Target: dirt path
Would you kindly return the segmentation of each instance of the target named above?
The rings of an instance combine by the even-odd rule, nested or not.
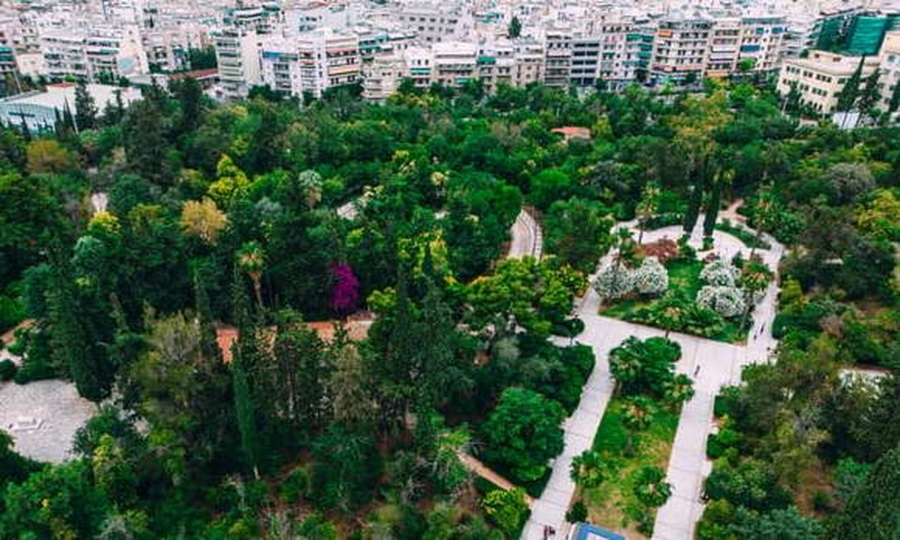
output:
[[[510,490],[516,487],[512,482],[491,469],[481,461],[470,455],[461,452],[457,454],[462,463],[469,471],[478,476],[487,480],[497,486],[505,490]],[[526,502],[530,507],[534,501],[532,497],[526,494]]]

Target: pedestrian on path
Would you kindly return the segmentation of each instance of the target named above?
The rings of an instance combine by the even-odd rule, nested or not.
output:
[[[694,374],[695,379],[700,372],[701,366],[702,365],[698,364],[695,369]]]

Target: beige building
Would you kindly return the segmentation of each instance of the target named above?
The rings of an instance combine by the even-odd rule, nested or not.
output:
[[[850,56],[822,51],[812,50],[807,58],[793,58],[784,60],[777,87],[779,93],[785,97],[795,83],[800,95],[801,102],[812,106],[821,113],[829,114],[835,111],[839,95],[848,80],[853,74],[862,60],[863,64],[861,83],[861,89],[867,77],[879,67],[879,57],[868,57],[863,60],[858,56]]]
[[[878,108],[885,111],[889,111],[891,100],[895,92],[900,92],[898,88],[900,85],[900,32],[891,32],[886,34],[881,50],[880,79],[880,83],[881,98],[878,104]]]

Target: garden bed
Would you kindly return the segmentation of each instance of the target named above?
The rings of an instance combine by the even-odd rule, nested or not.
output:
[[[674,259],[666,262],[665,266],[668,272],[669,282],[667,293],[683,298],[685,304],[692,304],[703,284],[700,279],[700,273],[705,266],[704,262],[697,260]],[[654,309],[662,299],[658,298],[643,298],[636,296],[614,301],[606,301],[601,305],[600,315],[654,327],[660,327],[652,321]],[[677,329],[676,331],[728,343],[740,343],[746,340],[747,331],[741,329],[740,322],[722,318],[717,325],[707,325],[698,319],[697,324]],[[748,317],[747,328],[752,327],[752,318]]]
[[[679,419],[679,413],[661,407],[654,415],[650,427],[636,435],[636,441],[630,456],[624,455],[628,445],[628,432],[623,419],[624,400],[617,397],[610,402],[605,412],[593,444],[593,449],[618,462],[618,467],[599,487],[580,490],[579,497],[587,507],[590,522],[616,529],[624,533],[630,538],[645,538],[637,529],[638,522],[636,516],[645,511],[651,524],[655,519],[656,509],[646,509],[637,499],[633,492],[633,475],[640,467],[653,466],[666,470]]]

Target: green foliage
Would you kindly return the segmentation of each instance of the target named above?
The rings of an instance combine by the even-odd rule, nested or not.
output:
[[[525,492],[520,488],[514,488],[510,490],[495,490],[488,492],[481,503],[487,515],[507,537],[512,538],[517,537],[528,516],[528,507],[525,501]]]
[[[15,376],[18,369],[15,363],[8,359],[0,361],[0,381],[9,381]]]
[[[900,530],[900,515],[897,511],[897,502],[900,498],[900,446],[884,454],[873,466],[866,476],[865,480],[856,490],[830,527],[829,533],[841,537],[863,537],[875,539],[885,539],[896,538]]]
[[[607,252],[613,241],[610,232],[614,222],[607,218],[608,210],[601,204],[583,199],[573,198],[566,201],[557,201],[550,206],[544,219],[546,250],[579,271],[590,273],[596,266],[600,258]]]
[[[742,460],[736,467],[716,467],[706,480],[704,490],[706,497],[712,500],[724,499],[736,506],[742,506],[746,508],[763,512],[787,507],[791,500],[790,495],[785,488],[777,483],[777,475],[771,465],[761,461],[750,459]]]
[[[563,448],[563,434],[560,424],[564,417],[564,411],[559,404],[535,392],[519,388],[511,388],[504,391],[496,407],[481,429],[487,447],[484,454],[488,461],[498,464],[509,470],[515,480],[529,482],[541,478],[547,470],[547,461],[561,452]]]
[[[610,370],[619,387],[619,391],[626,396],[631,396],[644,394],[658,398],[664,396],[666,386],[674,380],[674,364],[681,355],[680,346],[676,343],[660,337],[648,338],[645,342],[633,336],[628,338],[610,352]]]
[[[670,484],[665,481],[665,471],[658,467],[643,467],[634,472],[634,493],[640,502],[649,507],[658,507],[663,505],[671,495],[672,489]]]
[[[310,496],[319,508],[347,511],[357,508],[371,500],[375,483],[381,471],[381,462],[371,439],[365,436],[346,432],[340,428],[332,427],[316,439],[313,445],[313,460],[310,472]]]

